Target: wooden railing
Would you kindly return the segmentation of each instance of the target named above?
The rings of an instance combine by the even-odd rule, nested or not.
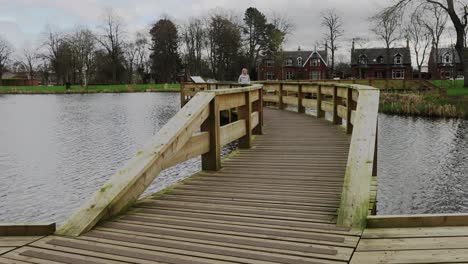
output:
[[[226,89],[244,87],[249,86],[237,83],[222,82],[218,82],[216,83],[181,83],[180,95],[181,103],[181,107],[182,107],[192,98],[199,92],[201,91],[214,90]]]
[[[257,84],[252,86],[234,89],[222,89],[199,92],[152,138],[148,144],[136,153],[134,157],[130,160],[99,189],[86,204],[77,210],[56,233],[58,235],[77,236],[93,228],[98,222],[120,214],[134,204],[140,196],[161,172],[165,169],[195,157],[202,155],[202,169],[212,171],[221,169],[221,147],[239,138],[239,148],[251,148],[252,134],[261,134],[263,119],[261,85]],[[228,110],[236,107],[238,114],[238,121],[220,126],[220,112]]]
[[[345,125],[347,133],[352,134],[343,188],[337,222],[341,225],[355,227],[364,227],[366,223],[366,218],[369,212],[370,192],[372,177],[377,175],[377,123],[379,99],[379,89],[368,86],[349,84],[301,82],[263,82],[264,88],[264,102],[277,105],[280,109],[295,107],[299,113],[304,113],[306,108],[315,109],[317,118],[324,118],[328,112],[334,125]]]

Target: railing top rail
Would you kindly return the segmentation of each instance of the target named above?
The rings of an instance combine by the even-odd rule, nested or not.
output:
[[[331,87],[337,87],[350,88],[358,90],[380,90],[372,86],[358,84],[346,83],[323,82],[317,81],[309,82],[311,81],[301,81],[297,82],[291,81],[257,81],[253,83],[272,84],[280,84],[301,85],[317,85]]]
[[[221,89],[215,90],[209,90],[199,91],[202,92],[209,93],[213,93],[216,95],[229,94],[246,92],[250,91],[254,91],[259,90],[263,88],[263,85],[259,84],[252,84],[254,85],[244,87],[230,88]]]

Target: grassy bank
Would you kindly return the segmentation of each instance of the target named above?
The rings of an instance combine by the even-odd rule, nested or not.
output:
[[[431,83],[440,88],[440,90],[423,92],[399,93],[382,93],[380,101],[380,111],[384,113],[411,116],[439,117],[448,118],[468,118],[468,89],[463,87],[463,80],[430,80]]]
[[[65,86],[0,86],[0,94],[50,94],[73,93],[115,93],[138,92],[177,92],[181,89],[179,84],[133,84],[131,85],[90,85],[87,87],[82,87],[78,85],[71,86],[71,89],[67,90]]]
[[[408,94],[388,93],[382,93],[380,100],[380,111],[384,113],[411,116],[440,117],[451,118],[468,118],[468,98],[461,97],[457,98],[454,98],[438,92],[427,92],[425,93],[412,93]]]

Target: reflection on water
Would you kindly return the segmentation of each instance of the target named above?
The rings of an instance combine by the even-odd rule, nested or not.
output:
[[[0,96],[0,222],[41,222],[46,221],[63,222],[72,211],[77,208],[143,145],[179,110],[179,95],[174,93],[136,93],[130,94],[60,95],[16,95]],[[146,194],[158,191],[197,172],[200,168],[199,159],[194,159],[162,173],[151,187],[147,190]]]
[[[468,212],[468,120],[445,119],[406,118],[396,116],[380,115],[379,126],[379,169],[378,214],[404,214],[447,213]]]
[[[179,110],[179,94],[161,93],[130,94],[52,95],[22,95],[0,96],[0,222],[36,222],[51,221],[62,223],[71,212],[77,208],[141,147]],[[425,213],[468,212],[468,121],[408,118],[380,115],[379,156],[379,214]],[[200,169],[199,159],[194,159],[163,172],[145,194],[149,194],[162,189],[191,175]],[[231,147],[222,150],[227,153]]]

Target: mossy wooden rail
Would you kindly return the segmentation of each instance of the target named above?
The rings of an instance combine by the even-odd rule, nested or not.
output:
[[[252,86],[235,89],[221,89],[214,91],[199,92],[152,138],[148,144],[144,147],[98,190],[86,204],[79,209],[57,230],[56,234],[71,236],[77,236],[91,229],[99,222],[122,213],[134,203],[159,174],[162,170],[202,154],[202,170],[219,170],[221,166],[221,147],[235,140],[240,139],[240,148],[250,148],[253,133],[261,133],[262,113],[262,85],[257,84]],[[239,120],[220,127],[220,111],[237,108],[239,113]]]
[[[325,118],[327,113],[331,116],[330,121],[336,125],[341,125],[345,122],[346,132],[352,134],[352,138],[349,152],[341,203],[338,215],[338,224],[354,227],[364,227],[366,223],[366,217],[376,204],[371,198],[375,199],[375,193],[371,195],[372,177],[377,175],[377,123],[379,99],[379,90],[374,87],[354,84],[314,82],[286,82],[255,82],[263,85],[263,101],[267,104],[275,104],[279,109],[294,108],[300,113],[305,113],[306,109],[315,110],[317,118]],[[200,91],[237,87],[241,85],[234,83],[220,83],[218,84],[183,84],[181,90],[181,103],[184,104]]]

